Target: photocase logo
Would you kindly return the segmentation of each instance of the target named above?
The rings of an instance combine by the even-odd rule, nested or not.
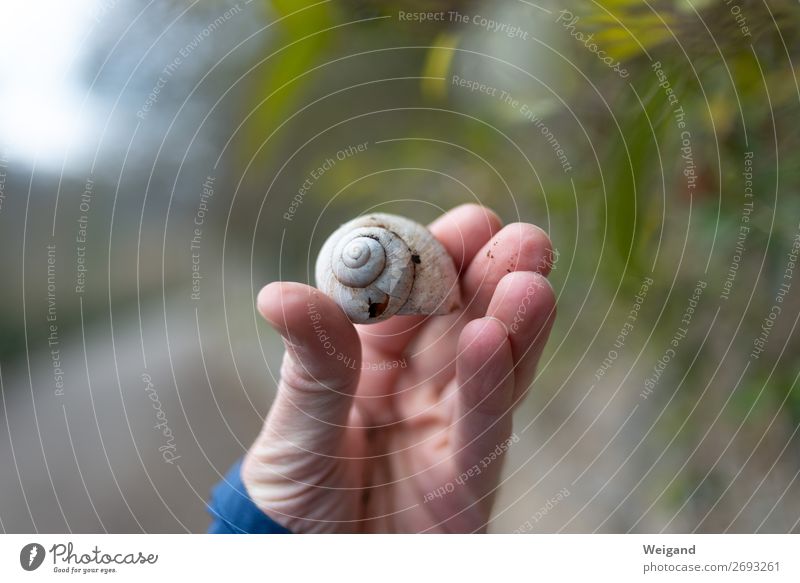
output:
[[[45,558],[45,550],[43,546],[37,543],[29,543],[23,547],[20,553],[20,563],[23,569],[27,571],[32,571],[37,569],[43,562]]]

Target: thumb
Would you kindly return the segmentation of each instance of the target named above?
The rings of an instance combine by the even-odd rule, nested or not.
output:
[[[361,351],[360,340],[355,328],[338,305],[330,298],[312,287],[298,283],[276,282],[263,287],[258,297],[258,309],[264,318],[283,338],[285,349],[277,395],[262,432],[262,439],[287,441],[298,449],[297,454],[336,456],[346,427],[361,368]]]

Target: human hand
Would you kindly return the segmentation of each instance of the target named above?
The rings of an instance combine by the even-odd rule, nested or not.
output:
[[[432,317],[398,316],[370,326],[353,325],[334,301],[314,288],[299,283],[277,282],[265,286],[258,295],[258,311],[284,339],[285,351],[277,395],[262,430],[243,461],[242,478],[249,495],[263,512],[293,532],[480,532],[486,529],[499,479],[503,454],[511,442],[512,413],[531,383],[555,316],[555,296],[546,278],[552,263],[552,248],[546,233],[531,224],[515,223],[502,228],[498,217],[482,206],[464,205],[447,212],[429,227],[451,256],[459,273],[463,308],[453,315]]]

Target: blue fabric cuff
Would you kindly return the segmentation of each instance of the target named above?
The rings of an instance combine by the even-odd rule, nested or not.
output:
[[[258,508],[252,500],[245,488],[241,478],[242,459],[240,459],[232,467],[221,482],[214,487],[210,503],[206,506],[213,519],[207,533],[222,534],[290,534],[291,532],[273,520]]]

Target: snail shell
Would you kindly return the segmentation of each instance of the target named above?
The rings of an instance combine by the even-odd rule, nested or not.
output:
[[[445,249],[424,226],[406,218],[390,214],[374,213],[357,218],[344,224],[330,236],[324,244],[317,259],[315,272],[317,287],[336,301],[354,323],[375,323],[387,319],[393,315],[440,315],[449,314],[460,306],[460,294],[457,273],[452,259]]]

